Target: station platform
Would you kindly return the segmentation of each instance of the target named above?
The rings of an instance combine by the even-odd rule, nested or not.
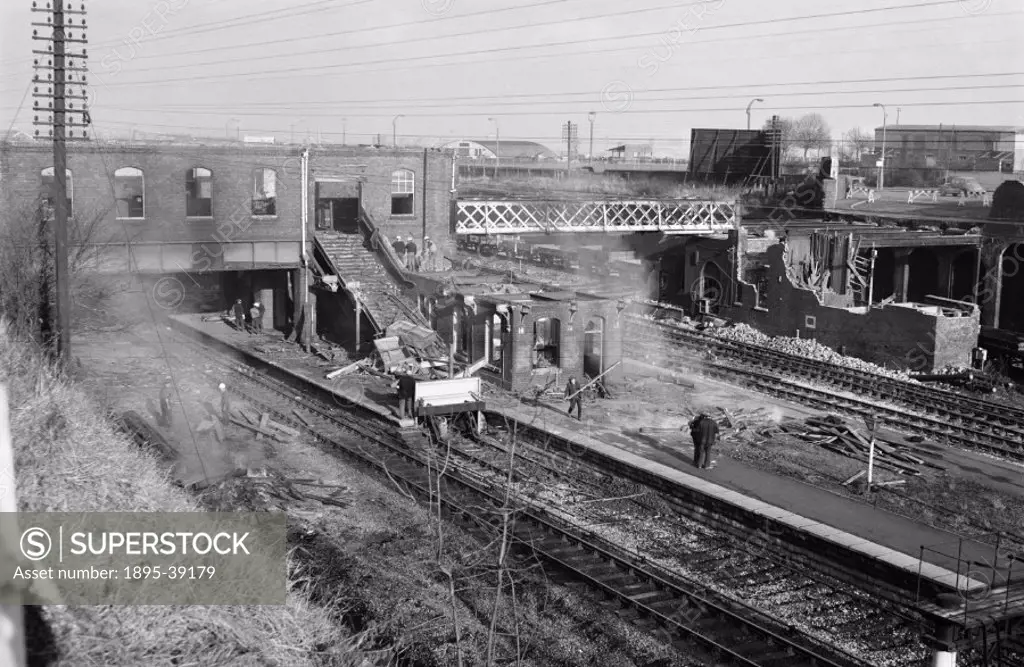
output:
[[[879,562],[882,570],[897,570],[904,575],[904,590],[912,590],[919,577],[932,590],[942,590],[967,598],[999,587],[988,573],[994,554],[982,544],[965,541],[958,545],[958,536],[794,480],[781,478],[721,455],[714,469],[698,471],[691,466],[692,453],[687,445],[675,452],[644,445],[602,428],[584,425],[553,407],[523,404],[502,391],[488,391],[487,411],[549,433],[573,445],[574,450],[613,464],[610,469],[634,469],[659,480],[659,487],[685,491],[702,503],[726,503],[738,513],[753,515],[831,545],[827,552],[851,551],[867,561]],[[341,408],[357,405],[402,428],[408,425],[397,417],[397,398],[387,379],[357,373],[325,381],[325,371],[342,364],[329,364],[292,346],[293,354],[277,358],[270,349],[283,343],[280,333],[252,336],[238,331],[221,321],[203,321],[199,315],[172,316],[173,327],[198,338],[220,343],[247,357],[336,396]],[[930,550],[921,555],[921,546],[941,546],[946,555]],[[964,570],[963,562],[977,563],[973,570]],[[956,557],[959,545],[960,568]]]

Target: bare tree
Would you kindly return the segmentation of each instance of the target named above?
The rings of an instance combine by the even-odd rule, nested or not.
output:
[[[802,116],[793,123],[792,132],[793,144],[803,150],[803,159],[806,161],[809,150],[822,148],[829,145],[831,140],[831,130],[824,117],[816,113],[812,113]]]
[[[874,136],[860,128],[854,128],[843,134],[843,139],[849,147],[851,158],[855,160],[860,160],[862,154],[874,144]]]

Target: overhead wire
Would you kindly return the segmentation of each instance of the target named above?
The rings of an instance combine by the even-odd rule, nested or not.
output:
[[[461,51],[453,53],[418,55],[411,66],[418,68],[423,67],[422,61],[441,58],[484,55],[494,53],[505,53],[540,48],[550,48],[578,44],[584,44],[663,35],[666,31],[660,30],[620,35],[553,42],[542,44],[518,45]],[[929,6],[955,4],[962,0],[932,0],[928,3],[879,8],[850,10],[841,12],[791,17],[778,17],[756,21],[704,26],[699,30],[708,31],[834,17],[841,17],[885,11],[920,8]],[[296,72],[316,72],[324,70],[335,70],[366,65],[400,62],[408,63],[410,56],[318,65],[306,63],[300,66],[261,70],[258,74],[250,73],[247,78],[273,78],[277,74],[288,74]],[[168,83],[209,81],[237,77],[240,73],[200,75],[196,76],[154,79],[151,73],[169,69],[177,69],[186,65],[173,65],[166,68],[150,68],[146,70],[147,79],[143,81],[120,81],[103,84],[109,86],[159,85]],[[192,66],[216,65],[221,61],[211,61],[187,65]],[[567,54],[560,53],[547,56],[562,57]],[[815,33],[824,30],[815,28]]]

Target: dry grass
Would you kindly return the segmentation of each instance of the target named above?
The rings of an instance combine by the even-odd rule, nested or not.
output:
[[[730,201],[739,199],[740,189],[711,186],[693,186],[647,180],[627,181],[600,175],[588,176],[577,175],[569,178],[558,179],[545,177],[507,178],[496,179],[486,178],[469,178],[460,180],[457,185],[460,195],[479,196],[561,196],[567,198],[584,198],[580,195],[596,195],[625,198],[630,197],[681,198],[693,197],[721,201]]]
[[[324,608],[293,592],[284,607],[219,606],[215,607],[150,606],[45,607],[41,612],[50,630],[30,624],[30,653],[51,658],[49,664],[82,666],[241,665],[269,664],[290,665],[358,664],[345,644],[353,640],[343,634]],[[201,510],[184,492],[172,486],[156,460],[141,452],[131,441],[111,429],[85,391],[68,379],[57,375],[31,344],[14,340],[5,322],[0,321],[0,377],[10,387],[12,426],[16,458],[16,483],[20,511],[105,511],[176,512]],[[293,566],[291,579],[301,576]]]

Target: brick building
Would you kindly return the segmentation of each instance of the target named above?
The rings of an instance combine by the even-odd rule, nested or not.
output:
[[[303,275],[303,257],[310,257],[316,229],[348,230],[360,215],[388,238],[400,233],[420,239],[429,234],[442,249],[449,245],[451,159],[438,151],[411,149],[377,149],[358,147],[310,147],[305,155],[303,147],[265,144],[108,143],[82,142],[68,145],[68,189],[71,245],[88,247],[89,268],[104,273],[175,277],[191,304],[223,309],[236,298],[263,301],[275,327],[285,327],[295,320],[307,276]],[[49,215],[50,187],[53,182],[52,147],[48,142],[1,142],[0,147],[0,197],[8,214]],[[84,228],[91,228],[88,238],[81,237]],[[178,308],[183,301],[161,305]]]
[[[886,151],[888,158],[887,169],[933,169],[1006,173],[1024,173],[1024,127],[945,125],[892,125],[884,128]],[[865,156],[865,167],[873,166],[881,151],[883,128],[878,126],[875,130],[876,149],[872,154]]]

